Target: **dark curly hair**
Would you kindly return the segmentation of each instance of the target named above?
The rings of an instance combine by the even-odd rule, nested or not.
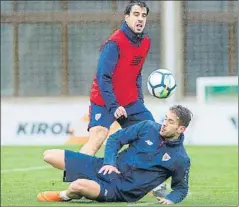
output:
[[[142,1],[138,0],[132,0],[134,1],[130,1],[128,5],[126,7],[124,13],[125,15],[129,15],[133,6],[136,5],[140,6],[142,8],[146,8],[147,12],[147,16],[149,12],[149,9],[146,3]]]

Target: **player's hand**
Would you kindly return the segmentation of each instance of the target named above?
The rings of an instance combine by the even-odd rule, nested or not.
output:
[[[119,106],[114,113],[114,117],[117,119],[121,117],[121,116],[125,116],[123,117],[127,118],[127,113],[124,107],[123,106]]]
[[[102,173],[103,171],[103,175],[108,174],[112,174],[110,173],[114,172],[118,174],[120,174],[120,171],[115,167],[111,165],[104,165],[99,171],[98,173]]]
[[[160,204],[173,204],[173,202],[164,198],[158,197],[157,196],[157,200],[158,200]]]

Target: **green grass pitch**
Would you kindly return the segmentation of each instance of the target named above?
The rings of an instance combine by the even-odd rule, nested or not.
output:
[[[59,147],[55,146],[33,146],[14,146],[1,146],[1,205],[4,206],[79,206],[123,206],[141,206],[160,206],[152,195],[149,194],[135,204],[119,203],[99,203],[88,200],[75,200],[68,203],[41,203],[36,200],[36,196],[39,192],[49,190],[61,190],[66,188],[67,184],[62,182],[62,172],[52,168],[47,168],[47,164],[44,163],[42,156],[44,150],[54,148],[66,148],[78,151],[79,146],[63,146]],[[186,146],[189,155],[192,163],[189,183],[190,187],[189,194],[183,202],[176,205],[185,206],[238,206],[238,146]],[[103,148],[98,152],[97,156],[103,155]],[[35,167],[35,169],[30,169]]]

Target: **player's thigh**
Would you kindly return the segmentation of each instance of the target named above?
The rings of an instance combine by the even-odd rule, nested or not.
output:
[[[89,111],[89,121],[88,130],[89,130],[94,127],[99,126],[103,127],[107,129],[109,129],[112,124],[114,121],[115,120],[113,115],[109,113],[106,107],[101,106],[91,103]]]
[[[98,106],[100,105],[91,104],[90,115],[90,119],[88,127],[89,133],[89,138],[87,144],[93,147],[96,147],[96,152],[99,146],[100,147],[103,143],[107,137],[109,132],[109,129],[111,125],[114,121],[114,117],[107,111],[106,107]]]
[[[148,120],[155,121],[153,116],[151,112],[147,110],[148,111],[145,111],[135,114],[128,115],[127,119],[126,119],[121,122],[118,123],[120,124],[122,128],[125,128],[134,124],[138,123],[142,121]]]
[[[64,170],[65,168],[65,151],[60,149],[48,149],[50,150],[45,150],[43,154],[44,161],[45,161],[50,164],[59,169],[60,169]]]
[[[100,180],[98,182],[100,186],[100,191],[99,195],[95,198],[96,201],[101,202],[126,202],[122,196],[121,195],[115,183],[107,182]]]
[[[98,172],[100,167],[103,166],[103,160],[102,158],[98,158],[77,152],[74,152],[69,150],[65,150],[65,163],[64,182],[72,182],[80,178],[83,179],[87,179],[94,180],[96,176],[97,171]]]
[[[138,122],[148,120],[155,121],[155,120],[151,112],[147,110],[147,111],[142,112],[137,114],[133,114],[132,117],[132,119],[137,121]]]

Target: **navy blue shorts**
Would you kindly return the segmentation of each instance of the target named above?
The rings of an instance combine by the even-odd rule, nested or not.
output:
[[[119,175],[115,173],[107,174],[108,175],[99,174],[98,172],[103,165],[103,158],[98,158],[80,153],[81,152],[75,152],[67,150],[65,150],[65,169],[63,181],[66,182],[72,182],[78,179],[87,179],[92,180],[96,182],[100,185],[100,192],[99,196],[94,200],[101,202],[125,202],[125,201],[120,195],[116,187],[116,183],[119,178]]]
[[[137,103],[128,107],[125,107],[126,111],[128,115],[126,119],[118,120],[117,120],[121,127],[121,128],[125,128],[132,125],[145,120],[150,120],[154,121],[154,119],[150,111],[148,111],[144,105],[138,101]],[[92,127],[97,126],[101,126],[105,127],[109,129],[115,120],[115,117],[111,114],[108,111],[105,106],[101,106],[91,103],[89,111],[90,121],[89,120],[88,130]],[[140,111],[137,111],[137,107],[138,109]]]

